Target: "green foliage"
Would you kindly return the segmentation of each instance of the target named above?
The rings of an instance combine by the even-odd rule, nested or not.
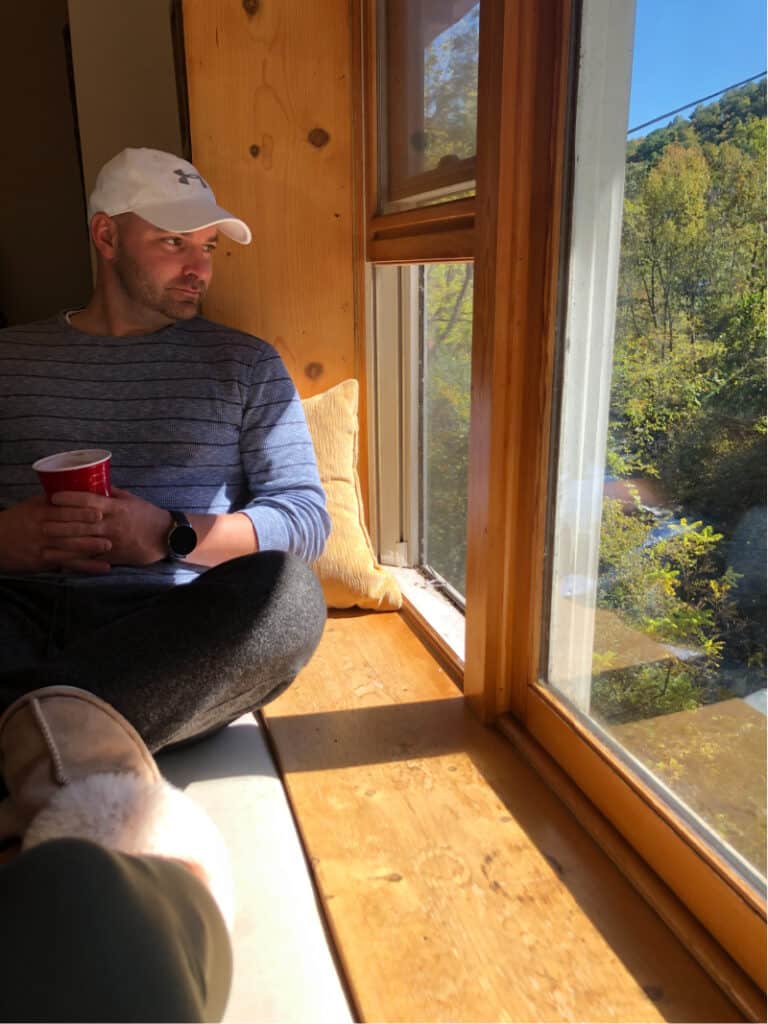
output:
[[[660,468],[672,442],[697,414],[717,386],[706,371],[712,350],[711,343],[698,341],[692,344],[674,347],[670,354],[664,339],[642,337],[630,337],[615,349],[609,432],[609,465],[614,475],[643,475],[659,479]]]
[[[616,475],[639,473],[671,482],[670,491],[688,503],[701,475],[691,476],[693,454],[705,454],[713,486],[716,465],[725,501],[720,501],[706,484],[695,506],[724,516],[736,474],[754,465],[760,451],[752,429],[765,412],[765,151],[765,82],[729,92],[717,103],[697,109],[690,122],[680,118],[665,128],[630,143],[620,273],[608,465]],[[734,506],[735,516],[755,494],[743,479]],[[740,420],[739,431],[730,424],[729,417]]]
[[[636,491],[633,508],[611,498],[604,501],[597,605],[656,646],[657,657],[627,668],[619,650],[601,645],[593,666],[592,713],[609,724],[686,710],[766,685],[764,539],[766,439],[765,327],[766,163],[765,81],[726,93],[720,100],[628,144],[625,202],[607,458],[608,473],[623,479],[653,479],[664,503],[680,518],[669,536],[659,536],[657,514],[643,506]],[[464,593],[472,296],[470,264],[435,264],[424,269],[423,442],[425,562],[460,592]],[[430,161],[473,153],[476,94],[471,17],[438,41],[427,55],[427,146]]]
[[[469,415],[472,325],[473,265],[469,263],[430,264],[424,270],[425,331],[423,361],[422,441],[425,455],[425,503],[424,512],[425,562],[461,594],[465,593]]]
[[[723,567],[721,552],[722,535],[700,521],[680,520],[678,532],[660,539],[654,539],[655,518],[637,503],[633,514],[626,513],[620,500],[605,498],[603,508],[598,606],[618,612],[624,623],[667,648],[657,661],[621,670],[614,669],[612,658],[603,653],[595,660],[592,699],[593,712],[608,724],[695,707],[720,697],[722,688],[718,676],[728,638],[738,635],[740,614],[732,593],[739,579],[733,569]]]
[[[620,501],[605,500],[601,539],[598,605],[616,612],[627,626],[669,649],[668,655],[643,665],[617,669],[617,655],[604,649],[594,663],[593,712],[609,724],[689,709],[720,699],[737,677],[743,693],[765,684],[759,668],[766,663],[764,555],[755,539],[764,530],[766,464],[765,81],[726,94],[717,102],[629,144],[607,461],[609,471],[620,478],[653,478],[670,507],[692,511],[694,521],[680,520],[678,532],[661,539],[653,531],[657,518],[636,499],[629,515]]]
[[[689,714],[704,706],[765,688],[766,655],[766,93],[765,80],[727,93],[718,101],[628,144],[625,200],[607,456],[607,471],[624,481],[614,487],[632,500],[604,499],[590,713],[610,728],[625,724],[613,734],[756,866],[765,865],[764,783],[761,791],[759,751],[743,766],[722,755],[745,743],[747,729],[764,736],[765,722],[728,710]],[[721,802],[713,799],[728,765],[734,777]],[[676,722],[662,723],[659,716],[685,711]],[[640,493],[650,503],[666,506],[666,513],[641,504]]]
[[[734,573],[723,572],[717,549],[724,537],[700,521],[690,523],[682,518],[677,532],[668,537],[655,540],[652,532],[655,525],[652,515],[643,513],[639,507],[634,515],[626,515],[620,501],[606,497],[604,501],[601,540],[598,603],[601,607],[620,609],[626,622],[636,626],[643,633],[661,642],[693,646],[715,662],[723,649],[718,636],[733,611],[727,597],[735,581]]]
[[[690,119],[692,125],[701,142],[708,142],[716,145],[743,137],[744,126],[751,127],[766,119],[766,81],[763,77],[759,82],[752,82],[727,92],[717,101],[696,107]]]
[[[618,724],[678,711],[692,710],[701,705],[700,688],[688,667],[670,661],[667,665],[651,664],[597,676],[592,683],[592,713],[606,724]]]
[[[735,142],[744,148],[749,148],[751,138],[764,134],[766,111],[766,79],[728,91],[716,102],[698,106],[688,118],[679,115],[667,125],[651,132],[646,136],[633,139],[627,144],[627,164],[639,163],[653,165],[671,143],[683,143],[694,138],[701,144],[710,143],[716,145],[726,142]]]

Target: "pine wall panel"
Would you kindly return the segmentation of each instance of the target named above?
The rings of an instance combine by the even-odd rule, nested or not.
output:
[[[352,37],[349,0],[184,0],[183,10],[193,161],[213,185],[219,202],[249,222],[255,241],[245,248],[224,238],[216,259],[215,277],[205,308],[206,315],[266,338],[282,354],[303,398],[362,372],[358,340],[361,277],[355,233],[355,150],[353,142]]]

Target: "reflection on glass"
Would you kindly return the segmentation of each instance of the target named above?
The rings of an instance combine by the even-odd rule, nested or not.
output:
[[[739,857],[766,875],[766,336],[764,251],[766,238],[765,143],[765,78],[734,90],[628,142],[617,307],[595,599],[578,604],[590,585],[586,577],[554,578],[553,619],[567,604],[576,647],[579,633],[593,636],[591,674],[585,690],[552,672],[559,688],[678,798]],[[573,526],[573,508],[561,500],[556,529],[563,537]],[[597,426],[586,418],[583,437],[594,436]]]
[[[479,2],[463,0],[387,0],[384,4],[387,48],[386,75],[383,92],[386,97],[386,137],[381,137],[381,149],[387,156],[388,200],[429,195],[429,202],[454,193],[474,178],[473,160],[476,150],[478,35],[479,21]]]
[[[422,268],[422,475],[423,486],[422,521],[422,561],[460,596],[465,594],[469,415],[473,280],[473,265],[469,263],[429,264]]]
[[[449,167],[455,162],[472,157],[476,150],[478,30],[479,3],[458,5],[443,5],[441,12],[452,6],[454,15],[468,7],[468,12],[443,29],[445,17],[436,17],[437,5],[431,4],[432,22],[426,21],[424,42],[429,41],[424,50],[423,141],[421,157],[415,145],[411,173],[421,170]]]

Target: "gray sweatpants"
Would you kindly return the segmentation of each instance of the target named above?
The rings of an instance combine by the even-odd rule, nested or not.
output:
[[[63,684],[84,688],[110,703],[134,725],[151,751],[210,731],[274,699],[289,685],[319,644],[327,613],[319,582],[306,564],[295,556],[274,550],[236,558],[208,571],[192,583],[171,588],[121,585],[79,587],[71,581],[0,580],[0,713],[21,695],[41,686]]]

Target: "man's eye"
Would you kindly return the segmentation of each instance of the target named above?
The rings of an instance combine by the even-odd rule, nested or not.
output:
[[[179,238],[174,237],[170,238],[167,238],[163,240],[172,247],[176,248],[180,246],[182,240]]]
[[[204,246],[205,251],[210,253],[215,252],[217,248],[217,244],[208,244]]]

